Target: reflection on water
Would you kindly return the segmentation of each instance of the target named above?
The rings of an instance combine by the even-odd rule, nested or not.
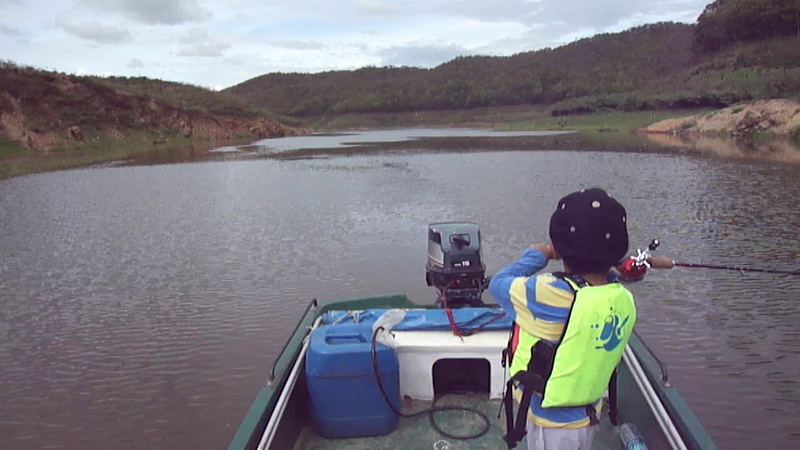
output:
[[[646,134],[647,138],[652,142],[660,145],[667,146],[694,149],[710,152],[718,156],[740,158],[758,159],[782,162],[796,163],[800,162],[800,149],[789,137],[776,137],[762,140],[756,139],[749,139],[745,140],[710,136],[686,134]]]
[[[221,147],[210,152],[216,155],[238,153],[247,159],[254,156],[265,157],[317,157],[332,154],[343,154],[365,149],[372,151],[382,148],[391,148],[393,144],[400,144],[405,147],[416,142],[425,147],[429,141],[451,141],[457,139],[466,140],[480,138],[524,138],[561,135],[572,133],[561,131],[498,131],[486,129],[466,128],[447,129],[443,128],[415,128],[413,129],[399,129],[356,131],[343,133],[318,134],[272,139],[264,139],[248,145]]]
[[[5,448],[220,448],[227,445],[302,310],[311,298],[326,299],[405,291],[415,302],[432,303],[434,294],[424,281],[427,223],[446,220],[475,221],[482,226],[485,262],[490,274],[517,257],[528,243],[546,239],[549,215],[559,196],[584,186],[603,186],[624,203],[629,212],[632,246],[645,246],[653,237],[662,240],[661,253],[681,261],[797,269],[800,256],[800,212],[795,199],[800,183],[796,166],[680,156],[566,151],[507,151],[502,139],[492,140],[494,151],[452,152],[455,145],[440,137],[414,153],[382,153],[310,159],[268,159],[138,167],[120,167],[40,174],[0,182],[0,380],[4,403],[0,411],[0,440]],[[800,302],[796,301],[799,280],[785,276],[691,269],[653,272],[642,282],[631,285],[641,312],[637,330],[669,365],[671,377],[721,448],[791,447],[797,437],[795,410],[800,401]]]
[[[372,130],[340,134],[298,136],[279,139],[265,139],[255,143],[262,153],[271,154],[297,150],[310,149],[352,147],[362,146],[370,144],[400,142],[432,138],[522,137],[531,136],[541,136],[562,134],[565,132],[553,131],[497,131],[485,129],[464,128],[454,129],[426,128],[408,129]]]

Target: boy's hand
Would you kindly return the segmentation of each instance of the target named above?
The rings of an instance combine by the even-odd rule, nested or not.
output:
[[[547,244],[539,243],[530,245],[530,248],[534,248],[542,252],[548,260],[556,260],[560,259],[552,244],[547,243]]]

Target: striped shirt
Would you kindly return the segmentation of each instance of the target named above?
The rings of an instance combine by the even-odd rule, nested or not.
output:
[[[492,277],[489,287],[490,292],[506,313],[519,325],[520,329],[536,337],[557,343],[560,339],[574,299],[574,292],[567,282],[549,273],[534,275],[545,267],[548,261],[544,254],[538,249],[528,248],[524,252],[520,260],[505,267]],[[544,427],[577,428],[590,425],[585,407],[541,408],[542,397],[535,393],[532,397],[528,418],[535,424]],[[602,406],[602,400],[594,406],[599,416]],[[518,389],[514,396],[519,400],[521,393]],[[529,355],[516,355],[528,359]],[[615,281],[612,274],[610,281]]]

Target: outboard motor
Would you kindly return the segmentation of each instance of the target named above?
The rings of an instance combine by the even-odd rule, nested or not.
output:
[[[438,290],[437,305],[456,308],[468,306],[476,307],[485,306],[480,297],[488,284],[482,259],[480,240],[480,231],[477,224],[453,222],[430,223],[428,230],[428,251],[426,267],[426,281],[428,286],[433,286]]]

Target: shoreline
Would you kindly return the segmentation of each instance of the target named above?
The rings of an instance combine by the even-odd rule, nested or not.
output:
[[[107,164],[127,164],[139,160],[144,165],[148,163],[148,159],[154,162],[160,161],[164,163],[175,162],[189,162],[207,156],[210,150],[230,145],[245,145],[253,142],[259,138],[248,137],[225,140],[178,138],[161,143],[149,143],[144,139],[100,140],[81,146],[40,153],[11,147],[7,147],[0,152],[0,180],[41,173],[90,167]]]
[[[616,111],[572,116],[551,116],[542,108],[489,108],[473,110],[411,113],[405,114],[377,114],[366,117],[339,116],[324,123],[315,123],[318,132],[344,132],[350,130],[429,127],[438,128],[480,127],[506,131],[576,131],[568,134],[505,140],[502,146],[511,150],[563,150],[681,154],[689,153],[730,158],[734,157],[790,163],[800,163],[800,150],[790,142],[762,138],[752,141],[716,139],[712,142],[703,136],[692,139],[686,136],[668,139],[661,135],[641,134],[636,131],[667,119],[678,120],[698,114],[707,114],[709,110],[678,110],[623,112]],[[120,140],[104,139],[74,144],[69,147],[49,152],[35,152],[14,146],[14,142],[0,142],[0,180],[46,172],[89,167],[106,164],[137,165],[161,164],[213,160],[221,158],[209,151],[222,147],[248,145],[260,139],[252,136],[220,140],[173,137],[162,143],[155,144],[145,136],[133,136]],[[299,158],[324,154],[343,155],[419,148],[421,141],[410,142],[378,143],[358,148],[299,150],[276,156],[251,156],[255,158]],[[471,152],[498,148],[497,138],[472,138],[467,147]],[[435,145],[445,151],[465,151],[464,142],[443,143],[440,139]]]

